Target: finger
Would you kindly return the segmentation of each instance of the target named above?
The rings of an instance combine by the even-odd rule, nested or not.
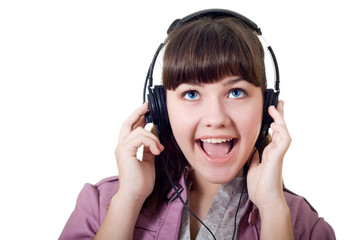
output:
[[[277,110],[274,106],[270,106],[268,110],[269,114],[274,120],[275,123],[281,125],[286,125],[285,122],[283,115],[283,101],[279,101],[278,108]]]
[[[273,133],[278,133],[282,135],[289,134],[286,125],[282,125],[276,124],[274,121],[270,126],[271,129]]]
[[[285,125],[280,125],[273,123],[272,123],[270,127],[271,128],[273,133],[272,136],[274,142],[278,142],[281,140],[286,141],[284,142],[290,143],[291,141],[291,137],[287,128]]]
[[[272,139],[274,143],[279,143],[277,142],[283,141],[290,142],[291,140],[290,134],[289,133],[286,127],[287,126],[279,125],[273,123],[271,126],[272,132]]]
[[[138,150],[139,147],[143,145],[144,146],[144,150],[143,153],[150,153],[154,155],[159,155],[162,151],[164,148],[159,146],[152,138],[144,137],[146,138],[141,139],[141,141],[137,140],[133,140],[138,142],[137,143],[136,149]]]
[[[154,153],[153,150],[152,150],[148,147],[144,147],[143,150],[142,156],[142,160],[151,160],[155,158],[155,155],[160,155],[160,153],[161,153],[163,149],[159,149],[161,150],[157,153]]]
[[[148,109],[148,105],[149,104],[145,103],[143,105],[138,108],[126,119],[122,125],[119,136],[119,142],[121,142],[134,128],[134,126],[138,127],[139,126],[145,126],[145,122],[144,118],[142,118],[147,111]]]
[[[141,161],[149,161],[149,160],[151,161],[155,159],[155,155],[149,151],[150,152],[143,152],[142,158]]]
[[[280,101],[279,100],[276,108],[278,111],[282,116],[283,118],[284,116],[284,102],[285,101],[281,100]]]
[[[145,116],[143,114],[138,121],[139,122],[137,122],[133,125],[133,129],[135,129],[139,127],[144,128],[146,124],[145,120]]]
[[[159,138],[153,133],[148,131],[141,127],[137,127],[139,128],[134,129],[124,141],[127,142],[134,140],[132,139],[146,137],[151,139],[155,142],[159,149],[163,149],[164,148],[162,144],[160,142]]]
[[[129,139],[128,138],[126,142],[119,143],[115,150],[115,154],[118,160],[119,159],[129,159],[127,158],[132,157],[136,158],[137,157],[137,153],[140,147],[144,145],[144,148],[145,152],[150,153],[154,155],[159,155],[164,148],[163,148],[161,144],[159,145],[154,138],[153,138],[149,136],[143,135],[141,136]]]

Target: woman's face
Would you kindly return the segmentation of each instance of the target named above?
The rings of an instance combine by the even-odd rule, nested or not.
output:
[[[226,77],[215,83],[195,85],[191,84],[181,84],[174,90],[167,90],[166,95],[168,112],[171,126],[176,140],[195,173],[204,179],[212,183],[224,183],[229,181],[236,176],[250,156],[259,133],[262,119],[263,99],[261,88],[254,85],[236,76]]]

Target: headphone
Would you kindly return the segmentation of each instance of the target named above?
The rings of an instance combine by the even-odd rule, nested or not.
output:
[[[155,85],[153,88],[153,71],[157,57],[162,48],[163,44],[162,42],[156,51],[149,68],[144,85],[143,94],[143,102],[146,102],[146,88],[148,91],[147,97],[149,106],[149,110],[145,115],[145,119],[146,123],[153,123],[156,127],[159,137],[161,137],[160,132],[163,131],[171,131],[171,128],[167,110],[165,88],[161,85]],[[279,86],[280,82],[278,64],[274,53],[271,47],[267,45],[267,49],[269,50],[274,67],[275,77],[275,85],[273,89],[266,89],[264,94],[263,115],[261,128],[259,136],[255,145],[256,148],[261,148],[266,142],[270,125],[273,121],[272,117],[268,113],[268,108],[272,105],[277,106],[280,90]],[[240,14],[232,11],[221,9],[209,9],[196,12],[181,19],[176,19],[170,26],[167,31],[167,35],[184,24],[204,17],[219,18],[229,17],[237,19],[254,31],[254,34],[261,36],[262,32],[254,22]],[[215,240],[216,238],[212,232],[187,206],[182,198],[171,177],[166,164],[164,153],[161,154],[165,172],[172,186],[183,205],[209,232]],[[235,217],[234,230],[232,239],[234,239],[237,227],[236,224],[236,219],[246,182],[244,182]]]
[[[164,43],[161,43],[157,50],[149,67],[144,86],[143,95],[143,102],[145,102],[146,89],[148,89],[148,93],[147,97],[149,106],[149,110],[145,116],[146,123],[152,122],[156,127],[158,133],[162,131],[171,131],[169,119],[167,110],[165,90],[162,85],[157,85],[153,87],[153,71],[157,57]],[[260,133],[257,141],[255,145],[257,148],[263,144],[264,140],[268,134],[268,129],[273,121],[272,117],[268,114],[268,108],[272,105],[277,106],[278,98],[280,91],[279,84],[280,86],[279,70],[277,61],[274,53],[271,47],[267,45],[267,49],[269,50],[274,67],[275,77],[275,84],[273,89],[271,88],[266,89],[264,94],[263,115],[262,123]],[[184,24],[204,17],[219,18],[229,17],[237,19],[254,31],[258,36],[262,36],[262,33],[260,29],[253,21],[238,13],[229,10],[219,9],[207,9],[209,10],[204,10],[193,13],[181,19],[176,19],[170,26],[167,31],[167,34],[180,27]]]

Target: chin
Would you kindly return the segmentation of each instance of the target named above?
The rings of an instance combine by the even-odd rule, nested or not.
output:
[[[224,184],[229,182],[238,176],[242,176],[242,168],[238,171],[231,172],[233,171],[226,169],[217,168],[217,169],[210,171],[206,172],[203,176],[206,180],[214,184]]]

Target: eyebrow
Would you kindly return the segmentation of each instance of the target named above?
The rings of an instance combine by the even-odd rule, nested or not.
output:
[[[246,81],[244,79],[240,78],[234,78],[236,79],[232,79],[227,81],[222,85],[226,85],[224,86],[228,85],[232,85],[236,83],[242,81]]]

